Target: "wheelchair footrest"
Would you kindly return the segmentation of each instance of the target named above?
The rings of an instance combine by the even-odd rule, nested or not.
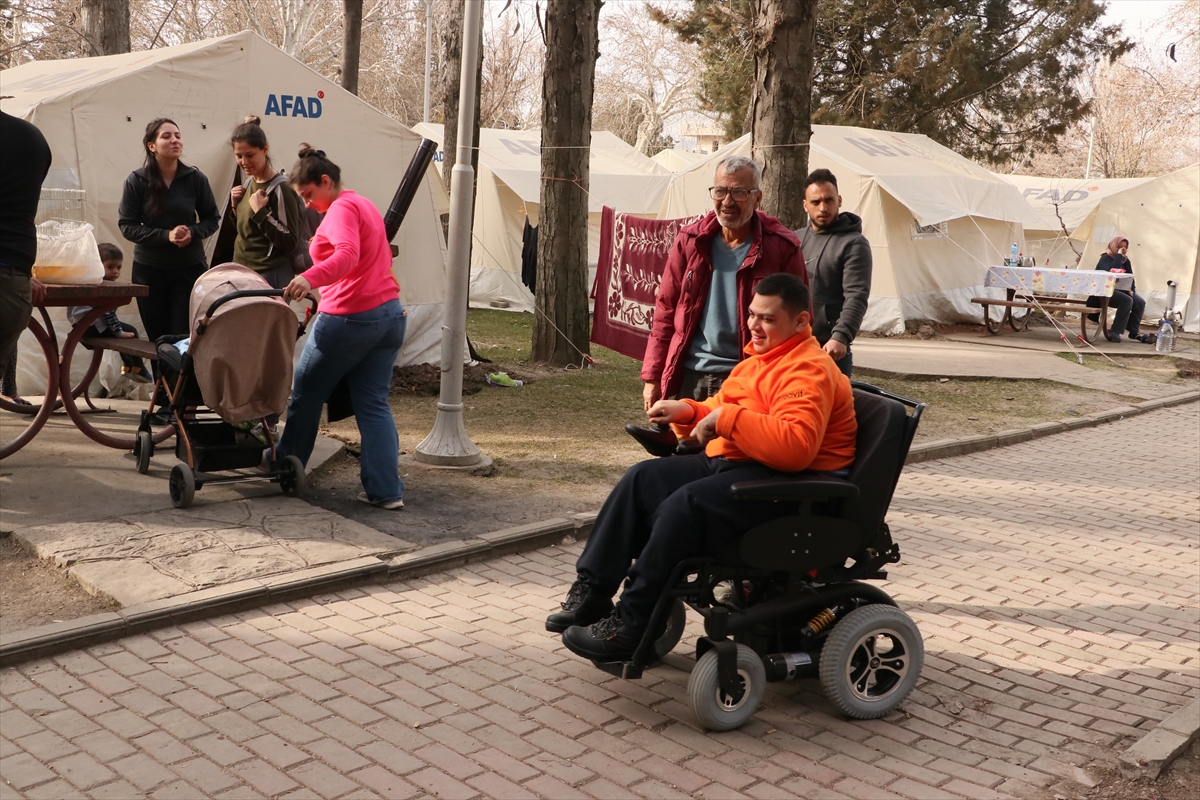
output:
[[[643,667],[632,662],[624,662],[620,661],[608,662],[593,661],[591,662],[598,668],[617,677],[630,680],[640,679],[643,674]]]

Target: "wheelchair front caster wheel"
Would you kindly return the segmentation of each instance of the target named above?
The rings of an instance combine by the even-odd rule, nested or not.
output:
[[[670,612],[666,629],[654,643],[656,658],[659,660],[672,651],[682,638],[686,623],[686,607],[680,599],[676,598]]]
[[[187,465],[179,464],[172,469],[169,480],[169,491],[173,505],[177,508],[186,508],[192,505],[196,488],[195,472]]]
[[[143,430],[138,432],[135,440],[134,453],[136,460],[136,469],[138,473],[145,474],[148,472],[150,461],[154,451],[154,444],[152,434],[148,431]]]
[[[823,646],[819,664],[820,681],[828,698],[848,717],[859,719],[878,719],[896,708],[910,693],[918,680],[923,664],[923,643],[917,626],[907,614],[890,605],[874,604],[855,609],[835,625]]]
[[[766,677],[762,661],[755,651],[746,645],[737,644],[737,671],[743,690],[742,696],[735,699],[721,690],[718,678],[718,653],[712,649],[701,657],[692,672],[688,684],[688,695],[690,708],[700,723],[708,730],[721,731],[736,729],[746,722],[758,708],[765,691]]]
[[[285,496],[294,497],[302,495],[305,488],[305,469],[298,457],[293,455],[286,455],[279,464],[280,473],[278,480],[282,491]]]

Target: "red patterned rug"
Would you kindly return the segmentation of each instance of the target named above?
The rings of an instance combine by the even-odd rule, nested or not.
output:
[[[617,212],[605,206],[602,212],[597,275],[593,289],[594,311],[590,341],[639,360],[643,358],[653,319],[656,292],[674,239],[681,228],[701,218],[697,216],[669,220],[648,219]]]

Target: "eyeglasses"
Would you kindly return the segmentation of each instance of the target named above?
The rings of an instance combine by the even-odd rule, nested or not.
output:
[[[752,193],[761,191],[759,189],[755,189],[716,187],[715,186],[708,189],[711,198],[718,201],[723,201],[726,197],[731,196],[737,202],[744,202]]]

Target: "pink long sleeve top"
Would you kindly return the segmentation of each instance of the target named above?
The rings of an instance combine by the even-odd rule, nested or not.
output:
[[[330,206],[311,241],[310,251],[315,265],[301,275],[313,286],[321,290],[320,312],[338,315],[356,314],[373,309],[398,297],[400,287],[391,270],[392,259],[383,220],[376,207],[368,200],[349,190],[343,190]]]

